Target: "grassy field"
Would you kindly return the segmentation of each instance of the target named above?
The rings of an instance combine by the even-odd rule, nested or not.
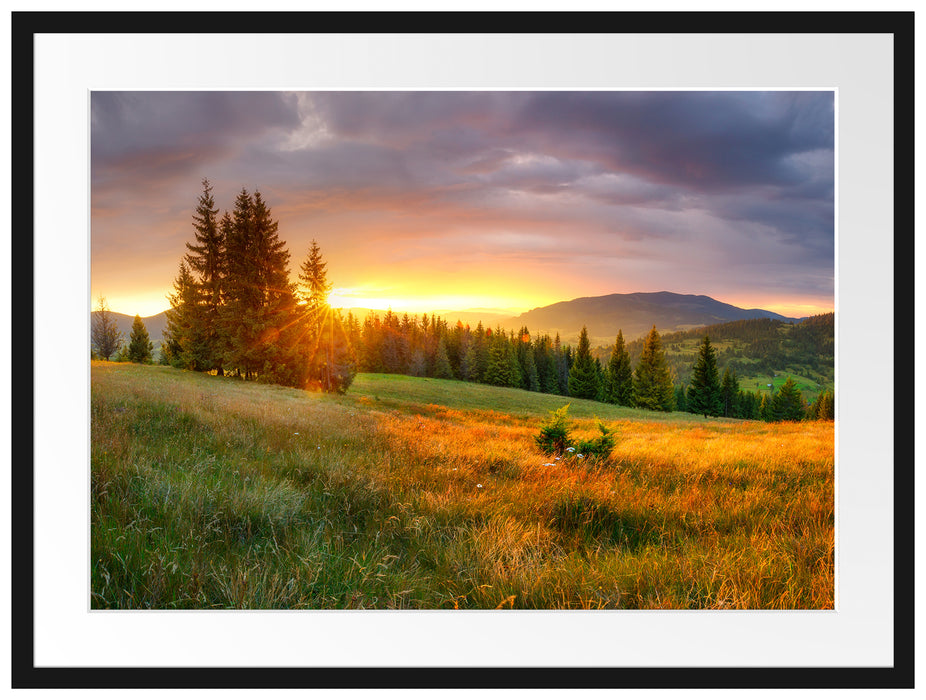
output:
[[[833,423],[771,424],[637,411],[584,401],[452,381],[360,374],[345,397],[322,395],[151,366],[93,362],[91,373],[91,605],[95,608],[664,608],[829,609],[834,601]],[[533,440],[547,412],[569,402],[576,437],[593,436],[596,416],[617,431],[617,445],[609,462],[593,465],[576,458],[555,461],[537,450]]]

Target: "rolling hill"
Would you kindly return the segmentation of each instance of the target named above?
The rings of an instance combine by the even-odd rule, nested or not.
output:
[[[786,322],[799,321],[762,309],[745,309],[721,302],[704,295],[680,294],[663,291],[652,293],[613,294],[595,297],[583,297],[533,309],[501,324],[515,329],[525,325],[533,333],[559,333],[564,341],[575,342],[582,326],[586,326],[592,342],[613,342],[620,328],[626,340],[633,340],[647,333],[654,324],[661,334],[682,331],[726,322],[750,319],[765,318]]]

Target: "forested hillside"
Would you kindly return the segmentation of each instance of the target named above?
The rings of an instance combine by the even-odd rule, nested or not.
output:
[[[720,370],[727,368],[735,372],[742,382],[792,374],[808,379],[825,388],[832,388],[834,381],[834,313],[829,313],[811,317],[797,323],[789,323],[774,319],[754,319],[729,322],[686,331],[664,334],[662,338],[668,364],[674,370],[677,383],[686,385],[690,382],[691,370],[697,356],[697,345],[707,335],[717,352],[717,364]],[[626,343],[632,363],[638,362],[644,344],[643,338]],[[610,355],[613,345],[606,347],[597,347],[593,354],[604,363]]]

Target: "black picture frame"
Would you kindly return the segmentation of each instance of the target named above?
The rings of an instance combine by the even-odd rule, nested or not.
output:
[[[894,462],[893,593],[894,664],[890,667],[640,667],[546,667],[426,668],[417,666],[344,668],[198,667],[40,667],[35,664],[33,572],[34,435],[35,367],[33,286],[36,281],[33,203],[38,195],[33,181],[35,35],[62,33],[299,33],[305,26],[318,33],[349,31],[353,33],[427,32],[556,33],[599,33],[602,27],[620,27],[621,34],[674,33],[814,33],[889,34],[893,36],[895,230],[909,233],[894,237],[894,329],[903,328],[913,316],[914,120],[914,12],[618,12],[465,13],[339,12],[288,13],[12,12],[12,202],[22,205],[11,207],[13,276],[11,325],[16,331],[16,370],[12,375],[12,514],[12,596],[11,663],[13,688],[912,688],[914,684],[914,470]],[[911,454],[914,438],[912,392],[894,377],[894,455]],[[909,365],[909,339],[894,344],[894,366]]]

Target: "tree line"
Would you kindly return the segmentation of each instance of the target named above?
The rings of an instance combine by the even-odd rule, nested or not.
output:
[[[194,239],[181,259],[170,302],[160,361],[180,368],[302,388],[344,393],[358,371],[453,379],[574,397],[657,411],[682,410],[705,415],[771,420],[797,420],[805,417],[832,418],[833,394],[825,392],[808,408],[790,378],[774,396],[740,390],[734,372],[729,367],[719,379],[715,352],[706,335],[691,369],[691,386],[680,385],[655,326],[636,344],[634,362],[620,330],[606,363],[592,354],[586,327],[582,328],[576,349],[545,333],[533,337],[526,326],[515,332],[449,322],[438,316],[370,312],[362,322],[349,312],[346,317],[328,305],[327,266],[316,241],[312,241],[295,283],[290,283],[289,253],[279,235],[279,226],[259,191],[240,190],[232,210],[219,217],[209,181],[205,179],[193,216]],[[114,329],[102,299],[91,333],[96,354],[108,360],[120,343],[111,336]],[[127,359],[150,362],[151,344],[140,318],[136,317]]]
[[[706,416],[719,416],[769,421],[834,420],[835,402],[834,391],[828,390],[820,393],[809,406],[791,377],[774,393],[745,391],[740,389],[735,369],[727,365],[721,378],[718,370],[717,356],[709,336],[705,335],[698,347],[697,359],[692,367],[690,383],[687,387],[680,385],[675,389],[679,409]]]
[[[693,340],[700,341],[706,334],[715,341],[724,341],[725,348],[717,350],[717,364],[738,372],[769,374],[783,366],[798,368],[804,376],[817,376],[821,382],[832,378],[834,355],[834,313],[827,313],[809,317],[797,324],[769,318],[751,319],[727,322],[691,330],[666,333],[662,338],[669,364],[680,384],[689,384],[691,370],[697,358],[697,350],[689,350],[687,343]],[[628,350],[634,362],[642,350],[643,339],[628,342]],[[606,358],[611,349],[598,347],[592,352],[597,356]]]
[[[382,317],[372,311],[361,324],[349,313],[346,323],[351,344],[356,349],[360,370],[366,372],[393,373],[460,380],[665,411],[675,409],[673,382],[655,326],[651,331],[635,369],[631,368],[621,332],[611,360],[605,365],[592,356],[587,329],[583,326],[576,349],[562,342],[559,335],[541,334],[533,337],[526,326],[516,332],[486,328],[480,322],[475,329],[459,321],[453,326],[439,316],[399,316],[390,310]]]

